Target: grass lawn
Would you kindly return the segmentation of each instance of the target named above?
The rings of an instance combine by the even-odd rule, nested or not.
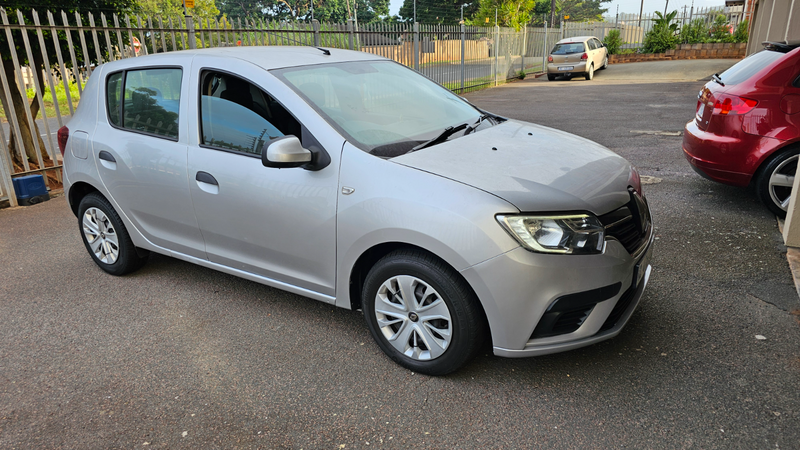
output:
[[[63,83],[59,83],[54,81],[56,84],[56,99],[62,116],[67,115],[70,113],[65,89]],[[46,114],[48,118],[56,117],[55,110],[55,104],[49,86],[47,86],[43,98]],[[73,83],[69,83],[69,90],[73,106],[77,106],[79,99],[79,93],[77,84]],[[35,89],[27,89],[27,97],[31,102],[35,97]],[[0,115],[3,121],[7,121],[5,109],[0,104]],[[41,112],[38,117],[41,118]]]

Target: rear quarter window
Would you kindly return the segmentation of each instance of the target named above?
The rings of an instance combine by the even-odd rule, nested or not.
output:
[[[720,79],[727,85],[735,85],[746,81],[766,67],[786,55],[777,51],[763,50],[744,59],[727,70],[720,75]]]

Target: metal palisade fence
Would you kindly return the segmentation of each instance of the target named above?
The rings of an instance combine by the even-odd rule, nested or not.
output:
[[[623,43],[623,48],[637,49],[643,45],[644,37],[652,28],[658,15],[652,14],[621,14],[605,17],[605,21],[581,22],[564,22],[562,27],[563,33],[562,38],[589,35],[602,39],[612,30],[620,30],[620,38]],[[707,27],[711,26],[719,15],[723,15],[733,31],[744,19],[743,7],[715,7],[697,8],[684,6],[677,10],[677,15],[671,22],[682,28],[696,20],[702,21]]]
[[[297,22],[246,18],[194,19],[190,17],[151,17],[97,13],[71,13],[29,10],[21,11],[0,9],[0,54],[3,58],[3,68],[0,72],[0,99],[2,103],[0,135],[0,200],[17,205],[11,177],[42,173],[50,191],[61,189],[61,155],[58,149],[57,132],[74,112],[86,83],[94,68],[106,62],[156,53],[208,47],[240,46],[309,45],[357,50],[386,57],[413,68],[458,94],[497,84],[525,73],[541,71],[549,48],[561,35],[560,29],[526,28],[519,30],[497,27],[446,26],[404,23],[384,24]]]

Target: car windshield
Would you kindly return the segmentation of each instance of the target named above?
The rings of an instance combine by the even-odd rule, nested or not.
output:
[[[725,85],[733,85],[741,83],[747,80],[770,64],[784,56],[785,54],[780,52],[768,50],[763,50],[742,60],[718,76]]]
[[[274,74],[304,98],[350,141],[362,149],[380,157],[391,157],[406,153],[422,143],[437,137],[448,128],[477,122],[482,113],[458,96],[411,70],[391,61],[362,61],[358,62],[337,63],[272,70]],[[472,131],[466,127],[464,134]],[[484,120],[481,125],[491,123]]]
[[[578,53],[584,52],[585,48],[583,43],[557,43],[550,54],[557,55],[562,55]]]

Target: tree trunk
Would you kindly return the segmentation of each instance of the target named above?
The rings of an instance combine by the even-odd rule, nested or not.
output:
[[[37,125],[35,121],[40,109],[38,102],[35,98],[30,105],[18,86],[12,60],[3,60],[3,67],[8,81],[10,93],[21,135],[16,137],[13,127],[9,128],[10,139],[9,150],[12,161],[17,165],[24,167],[20,155],[24,154],[28,161],[38,167],[38,160],[33,139],[37,139],[43,161],[46,165],[53,165],[53,162],[48,155]],[[29,110],[34,121],[32,133],[25,111],[26,107]],[[0,92],[5,110],[8,115],[8,107],[5,92]],[[40,66],[33,64],[38,79],[43,80]],[[18,151],[20,144],[22,151]]]

